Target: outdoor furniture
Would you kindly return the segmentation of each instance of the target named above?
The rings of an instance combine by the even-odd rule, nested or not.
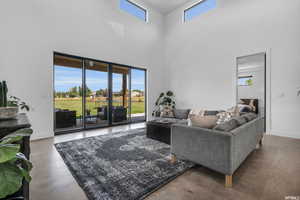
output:
[[[119,122],[126,121],[127,119],[127,109],[125,107],[121,106],[116,106],[112,107],[112,121],[115,122]],[[106,106],[101,107],[97,108],[98,115],[101,120],[108,120],[108,107]]]
[[[55,112],[56,128],[66,128],[76,126],[76,111],[65,110],[57,109]]]
[[[121,106],[116,106],[118,107],[113,107],[112,112],[112,118],[113,122],[119,122],[126,121],[127,119],[127,109],[125,107]]]

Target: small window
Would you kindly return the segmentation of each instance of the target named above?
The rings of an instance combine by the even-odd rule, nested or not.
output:
[[[244,77],[239,77],[238,80],[238,85],[241,86],[252,86],[253,84],[253,76],[242,76]]]
[[[184,11],[184,22],[188,21],[199,15],[208,11],[216,7],[216,0],[202,0],[200,2],[185,10]]]
[[[144,21],[147,21],[147,10],[128,0],[120,0],[120,8],[125,11],[140,19]]]

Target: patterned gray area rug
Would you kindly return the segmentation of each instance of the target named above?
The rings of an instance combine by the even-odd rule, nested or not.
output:
[[[190,162],[178,161],[174,164],[169,163],[170,146],[148,138],[146,136],[145,129],[137,129],[130,131],[88,138],[56,144],[56,148],[69,168],[71,172],[90,200],[130,200],[143,199],[157,189],[167,183],[193,166]]]

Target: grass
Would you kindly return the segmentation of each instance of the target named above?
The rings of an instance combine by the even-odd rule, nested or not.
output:
[[[78,117],[82,116],[82,99],[80,98],[56,98],[55,101],[55,108],[62,109],[66,109],[76,111],[77,118]],[[107,105],[107,102],[105,102],[105,98],[98,98],[95,100],[91,98],[87,98],[86,101],[86,108],[91,111],[91,115],[96,115],[97,113],[97,107],[101,107]],[[132,99],[132,111],[131,109],[132,114],[134,114],[145,113],[144,102],[144,97],[135,97],[133,98]],[[120,106],[121,104],[121,97],[117,97],[113,99],[117,101],[113,103],[113,106]]]

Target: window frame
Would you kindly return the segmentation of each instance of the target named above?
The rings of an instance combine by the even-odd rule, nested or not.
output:
[[[131,0],[123,0],[138,8],[139,9],[143,10],[145,13],[145,19],[142,20],[142,19],[138,17],[124,9],[121,8],[121,6],[119,6],[119,9],[139,19],[147,23],[148,23],[148,18],[149,20],[148,15],[148,9],[147,9],[139,4]],[[121,4],[121,0],[120,0],[120,4]]]

